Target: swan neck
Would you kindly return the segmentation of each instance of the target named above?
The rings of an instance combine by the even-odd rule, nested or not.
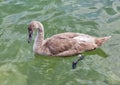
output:
[[[40,25],[37,31],[37,35],[34,42],[33,50],[36,52],[41,48],[44,40],[44,29],[42,25]]]

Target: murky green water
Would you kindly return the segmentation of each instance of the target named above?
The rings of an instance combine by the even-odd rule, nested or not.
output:
[[[0,0],[0,85],[119,85],[120,83],[120,1],[118,0]],[[88,53],[84,53],[85,59],[77,64],[77,69],[73,70],[71,68],[71,63],[78,57],[59,58],[51,57],[47,57],[35,55],[32,51],[33,42],[30,44],[27,43],[27,26],[31,20],[37,20],[42,22],[45,28],[45,37],[48,37],[58,33],[65,32],[79,32],[88,34],[99,37],[102,36],[106,36],[111,35],[112,39],[106,43],[100,48],[94,51]]]

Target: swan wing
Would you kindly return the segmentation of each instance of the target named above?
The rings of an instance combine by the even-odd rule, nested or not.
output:
[[[95,48],[92,38],[87,35],[76,33],[61,33],[63,34],[58,34],[53,36],[48,39],[47,40],[45,44],[43,45],[46,46],[48,48],[52,55],[65,56],[69,55],[73,55],[78,54],[87,50],[93,49]],[[91,39],[89,39],[90,37]]]

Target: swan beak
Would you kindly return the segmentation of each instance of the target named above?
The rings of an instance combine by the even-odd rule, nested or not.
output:
[[[29,31],[28,42],[29,44],[31,42],[32,38],[32,36],[33,32],[31,31]]]

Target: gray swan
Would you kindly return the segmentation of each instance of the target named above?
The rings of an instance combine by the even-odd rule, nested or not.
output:
[[[58,57],[65,56],[63,57],[68,56],[78,55],[82,53],[82,52],[94,50],[95,49],[102,45],[102,44],[111,38],[111,36],[98,38],[96,37],[91,36],[86,34],[78,33],[69,32],[57,34],[44,40],[44,28],[42,24],[38,21],[33,21],[29,24],[28,29],[29,36],[28,38],[28,42],[29,44],[32,38],[33,32],[34,31],[37,29],[37,35],[34,42],[33,49],[34,53],[41,55],[50,56],[54,56]],[[75,68],[77,63],[79,63],[77,62],[83,59],[83,58],[81,55],[79,60],[78,58],[78,60],[73,62],[73,66],[72,64],[73,69]]]

